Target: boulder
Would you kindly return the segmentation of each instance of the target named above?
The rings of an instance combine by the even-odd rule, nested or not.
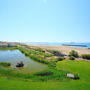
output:
[[[17,63],[16,67],[23,67],[24,66],[23,62],[19,62],[21,63]]]
[[[67,78],[75,79],[76,80],[81,78],[77,75],[71,73],[67,73],[67,76],[66,74]]]

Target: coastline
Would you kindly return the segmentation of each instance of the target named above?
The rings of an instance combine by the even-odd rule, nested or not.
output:
[[[42,48],[46,50],[56,50],[60,51],[64,54],[68,55],[71,50],[75,50],[76,51],[80,54],[90,54],[90,49],[77,48],[69,46],[55,45],[28,45],[28,46],[36,48]]]

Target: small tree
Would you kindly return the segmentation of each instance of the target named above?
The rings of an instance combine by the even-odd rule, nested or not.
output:
[[[65,59],[64,57],[58,57],[56,60],[56,62],[61,61]]]
[[[71,56],[68,58],[71,60],[75,60],[75,57]]]
[[[78,52],[77,52],[74,50],[72,50],[69,54],[70,58],[72,56],[77,58],[78,56],[79,58]]]

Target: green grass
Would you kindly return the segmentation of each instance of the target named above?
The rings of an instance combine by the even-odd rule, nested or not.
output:
[[[13,50],[17,49],[17,47],[0,47],[0,50]]]
[[[68,90],[66,89],[71,87],[69,86],[68,88],[68,84],[67,86],[68,82],[64,84],[64,83],[54,81],[53,83],[52,81],[46,82],[41,82],[43,81],[37,82],[38,81],[34,82],[29,82],[20,80],[7,78],[3,77],[0,77],[0,90]],[[71,88],[75,87],[74,86],[73,84]],[[74,90],[76,89],[72,89],[70,90]],[[78,88],[77,90],[79,90]],[[83,88],[82,90],[84,90]]]
[[[2,66],[6,67],[11,66],[11,64],[7,62],[0,62],[0,66]]]
[[[45,70],[41,72],[38,72],[34,74],[23,73],[17,72],[10,68],[8,68],[0,67],[0,75],[3,76],[11,78],[15,78],[24,80],[35,81],[47,81],[51,80],[49,81],[53,80],[56,81],[54,80],[61,81],[65,80],[65,74],[67,73],[60,70],[58,70],[54,68],[49,67]]]
[[[56,80],[48,81],[30,81],[22,80],[15,78],[17,79],[11,78],[0,76],[0,90],[13,90],[11,89],[16,90],[89,90],[90,88],[90,62],[82,61],[76,61],[64,60],[62,61],[61,61],[57,63],[57,69],[59,70],[63,70],[69,72],[78,74],[80,76],[80,80],[67,80],[61,81],[63,80],[59,81],[54,81]]]
[[[36,73],[35,72],[34,77],[38,78],[38,80],[46,81],[50,81],[48,80],[53,81],[62,81],[66,80],[66,76],[65,78],[66,72],[62,71],[63,70],[58,70],[54,68],[50,68],[49,66],[49,68],[41,72]],[[36,80],[37,80],[37,79],[36,78]]]
[[[86,80],[90,81],[90,76],[89,78],[90,74],[90,71],[89,73],[90,67],[90,62],[82,61],[75,61],[65,60],[57,63],[57,68],[62,70],[72,72],[78,74],[79,74],[79,75],[81,78],[81,80]]]
[[[75,81],[71,81],[73,82],[69,84],[72,84],[70,85],[77,84],[76,88],[75,86],[76,90],[78,90],[79,87],[80,89],[81,90],[89,90],[90,86],[89,87],[90,83],[90,70],[89,72],[90,68],[90,62],[82,61],[77,61],[63,60],[65,61],[58,62],[57,65],[57,69],[61,70],[59,69],[69,72],[74,73],[79,75],[80,79],[81,80]],[[82,89],[81,86],[84,86]]]

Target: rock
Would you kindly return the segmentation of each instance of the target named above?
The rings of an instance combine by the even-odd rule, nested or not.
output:
[[[17,63],[16,67],[23,67],[24,66],[23,62],[19,62],[21,63]]]
[[[67,73],[67,75],[65,75],[69,78],[74,79],[76,80],[81,78],[77,75],[71,73]]]

